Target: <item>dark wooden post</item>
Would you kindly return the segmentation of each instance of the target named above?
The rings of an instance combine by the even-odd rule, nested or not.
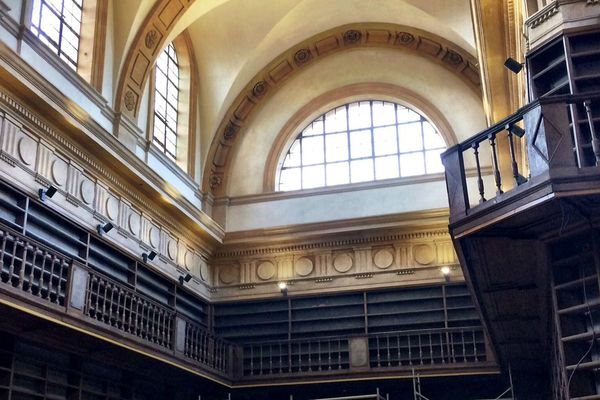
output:
[[[469,208],[469,202],[468,193],[466,185],[466,177],[464,167],[464,161],[461,147],[457,145],[443,153],[442,157],[442,161],[445,167],[445,172],[450,214],[451,219],[458,218],[466,215],[466,212]]]

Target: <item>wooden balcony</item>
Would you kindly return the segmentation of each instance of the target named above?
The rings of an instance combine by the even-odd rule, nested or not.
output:
[[[88,334],[114,344],[171,364],[231,387],[317,380],[334,380],[350,376],[354,378],[412,376],[413,371],[440,376],[459,373],[493,373],[498,370],[481,326],[382,333],[353,336],[319,337],[297,340],[284,340],[261,343],[242,342],[234,343],[218,337],[210,330],[178,312],[176,307],[155,300],[125,282],[120,282],[29,237],[8,226],[0,224],[0,300],[3,304]]]
[[[554,362],[551,355],[557,352],[553,347],[554,318],[551,290],[552,274],[550,260],[555,257],[550,250],[567,246],[599,227],[600,194],[600,145],[596,135],[600,132],[600,93],[581,95],[566,95],[540,98],[497,124],[445,152],[442,157],[445,165],[450,211],[450,231],[467,280],[476,297],[494,346],[502,363],[522,372],[543,371],[549,376],[548,366]],[[476,167],[477,176],[469,181],[465,166],[470,163]],[[481,172],[486,160],[492,164],[492,175],[486,177]],[[500,143],[505,147],[504,158],[498,148]],[[481,154],[489,154],[489,158],[482,158]]]

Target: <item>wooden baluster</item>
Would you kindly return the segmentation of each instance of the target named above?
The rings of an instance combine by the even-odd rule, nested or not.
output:
[[[331,348],[331,340],[328,340],[328,370],[330,370],[332,369],[332,365]]]
[[[105,322],[109,322],[109,310],[107,310],[107,306],[108,304],[109,309],[111,304],[109,298],[110,283],[102,278],[101,282],[102,282],[104,287],[103,304],[103,310],[102,314],[104,323]]]
[[[456,353],[454,343],[454,334],[452,331],[449,335],[450,346],[451,356],[452,363],[456,363]]]
[[[430,354],[429,352],[430,358],[430,364],[434,364],[434,356],[433,349],[432,338],[431,333],[428,334],[429,338],[429,348]]]
[[[592,147],[595,158],[595,165],[600,167],[600,142],[596,136],[594,123],[592,113],[591,104],[591,100],[587,100],[583,102],[585,108],[588,120],[588,121],[592,143]]]
[[[496,195],[499,195],[503,193],[501,186],[502,186],[501,181],[501,177],[498,163],[498,159],[496,141],[496,133],[491,133],[488,137],[492,149],[493,163],[495,183],[497,188]]]
[[[252,345],[250,345],[250,375],[254,375],[254,346]]]
[[[301,357],[302,351],[302,342],[298,342],[297,344],[298,348],[298,371],[301,372],[302,370],[302,355]]]
[[[281,340],[279,343],[279,373],[281,373],[283,372],[282,365],[282,354],[283,348]]]
[[[63,282],[63,275],[68,275],[69,264],[66,260],[62,259],[61,262],[58,277],[58,283],[56,289],[57,304],[64,304],[65,295],[66,277]],[[64,272],[67,271],[67,273]]]
[[[464,330],[462,328],[461,331],[461,340],[462,350],[463,362],[466,362],[466,347],[464,334]]]
[[[473,342],[473,350],[474,360],[475,362],[479,361],[478,356],[477,345],[476,338],[476,334],[474,329],[472,330]]]
[[[410,337],[410,334],[405,337],[407,337],[408,353],[408,357],[409,365],[413,366],[412,365],[412,349]]]
[[[7,275],[4,271],[4,258],[6,254],[6,244],[8,240],[8,232],[4,231],[2,235],[2,246],[0,252],[0,277],[2,281],[6,282],[7,281],[3,278]]]
[[[312,356],[311,341],[308,341],[308,371],[312,371]]]
[[[264,345],[260,344],[259,349],[260,349],[259,352],[260,359],[259,364],[259,374],[262,375],[263,373],[263,346]]]
[[[418,338],[419,354],[420,364],[423,365],[423,357],[422,340],[422,335],[420,334],[418,334]]]
[[[519,174],[518,165],[516,158],[516,155],[514,147],[514,135],[512,131],[513,129],[511,125],[507,125],[506,128],[508,132],[508,137],[510,154],[511,158],[511,165],[513,177],[517,186],[527,181]]]
[[[398,335],[396,335],[397,348],[398,366],[400,366],[402,365],[401,360],[401,353],[400,336]]]
[[[59,261],[56,255],[52,255],[51,265],[47,281],[47,292],[46,297],[50,300],[53,288],[53,278],[55,274],[55,268],[57,261]]]
[[[388,367],[391,366],[391,361],[390,344],[390,339],[389,335],[386,336],[387,352],[387,358],[388,362],[387,363]]]
[[[18,286],[17,287],[21,290],[23,290],[23,284],[25,272],[26,265],[27,253],[28,243],[24,242],[23,245],[23,249],[21,259],[21,266],[19,272],[18,282]]]
[[[34,280],[34,274],[37,257],[38,253],[40,252],[39,248],[35,245],[34,250],[32,256],[31,268],[29,272],[28,279],[28,286],[26,292],[28,293],[32,293],[32,289]]]
[[[444,350],[443,337],[443,333],[440,332],[439,334],[439,338],[440,344],[439,343],[440,348],[440,352],[441,362],[444,363],[446,362],[445,357]]]
[[[318,340],[318,371],[321,371],[322,369],[321,352],[321,340]]]
[[[107,286],[109,291],[108,296],[108,324],[112,326],[115,326],[115,318],[113,317],[114,303],[115,285],[111,282],[107,282]]]
[[[477,179],[478,189],[480,197],[479,202],[480,204],[486,201],[486,199],[484,195],[485,193],[484,183],[482,177],[480,162],[479,153],[479,143],[473,143],[472,146],[474,153],[476,165],[477,175]]]
[[[341,342],[342,344],[341,339],[338,339],[338,369],[341,369],[342,367],[342,359],[341,357],[342,355]]]
[[[7,282],[12,285],[12,282],[14,271],[15,266],[14,265],[16,259],[17,243],[18,245],[17,239],[15,236],[13,243],[13,247],[12,251],[10,255],[11,259],[10,266],[9,264],[8,278]]]
[[[132,333],[137,336],[138,336],[139,323],[139,308],[140,306],[138,297],[134,294],[132,294],[131,302],[132,306],[132,311],[134,315],[133,318],[133,324]]]
[[[381,367],[381,362],[380,347],[379,336],[376,336],[375,338],[376,342],[377,366],[377,367]]]

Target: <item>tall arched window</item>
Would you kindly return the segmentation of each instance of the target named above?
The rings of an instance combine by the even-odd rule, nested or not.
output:
[[[156,61],[154,102],[153,143],[158,147],[170,158],[175,161],[177,153],[177,141],[179,94],[179,67],[178,60],[174,45],[171,42],[162,52]]]
[[[39,39],[49,47],[74,70],[77,70],[83,7],[83,0],[34,0],[32,9],[31,30]]]
[[[340,106],[320,116],[305,127],[292,144],[283,160],[279,174],[279,190],[284,191],[312,188],[443,172],[440,155],[446,148],[444,140],[431,123],[420,114],[402,105],[384,101],[359,101]]]

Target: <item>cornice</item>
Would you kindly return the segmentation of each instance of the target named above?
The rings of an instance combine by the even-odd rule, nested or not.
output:
[[[434,34],[413,27],[382,23],[360,23],[340,26],[314,36],[292,47],[274,59],[252,78],[234,100],[219,125],[210,147],[203,177],[202,189],[206,192],[211,191],[216,195],[225,195],[227,173],[234,146],[247,127],[252,117],[271,96],[292,76],[300,72],[305,66],[310,65],[329,55],[362,47],[379,47],[412,52],[432,60],[456,74],[470,88],[480,96],[481,90],[479,67],[476,59],[470,53],[451,42]]]

